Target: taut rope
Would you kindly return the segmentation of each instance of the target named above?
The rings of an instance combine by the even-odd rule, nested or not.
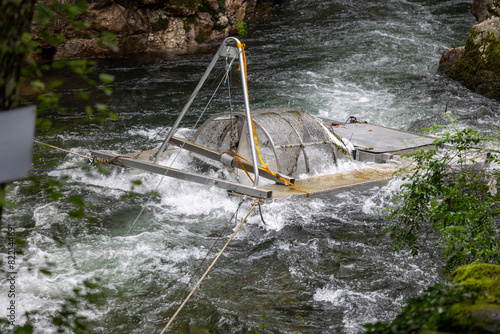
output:
[[[194,293],[208,273],[212,268],[225,250],[230,242],[236,234],[248,217],[253,210],[258,204],[260,200],[255,200],[252,204],[251,208],[245,217],[238,226],[235,231],[231,236],[219,253],[208,268],[183,302],[179,307],[170,320],[161,332],[160,334],[166,333],[165,332],[182,309],[190,298]]]
[[[92,160],[92,157],[82,155],[71,151],[67,150],[51,145],[42,142],[36,141],[38,140],[33,140],[33,142],[34,142],[41,145],[50,147],[55,149],[58,150],[68,153],[76,155],[82,157],[86,159]]]

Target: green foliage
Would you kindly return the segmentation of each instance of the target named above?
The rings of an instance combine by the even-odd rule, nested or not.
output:
[[[166,18],[161,17],[163,18],[160,18],[155,22],[151,24],[151,27],[154,32],[161,31],[167,30],[169,26],[169,22],[168,18],[164,17]]]
[[[397,251],[408,247],[413,255],[418,253],[419,235],[425,231],[434,230],[439,234],[438,242],[442,248],[446,259],[445,272],[450,272],[458,266],[474,262],[500,263],[500,242],[498,233],[499,199],[495,186],[499,171],[495,169],[478,168],[478,157],[485,157],[487,153],[481,150],[474,150],[485,138],[471,129],[448,133],[434,143],[437,147],[450,144],[450,149],[441,150],[437,148],[419,151],[409,156],[415,163],[401,172],[406,183],[401,186],[401,193],[394,199],[399,204],[392,208],[389,217],[391,224],[384,229],[393,239]],[[498,163],[497,155],[492,154],[487,157],[487,163]]]
[[[108,100],[113,91],[110,86],[115,78],[108,74],[97,74],[95,70],[95,62],[84,59],[72,60],[60,59],[49,62],[41,61],[43,51],[55,47],[66,41],[66,37],[56,32],[57,27],[68,22],[74,30],[88,29],[90,24],[77,20],[89,6],[84,0],[77,0],[63,3],[56,1],[37,1],[33,23],[26,20],[25,24],[36,30],[41,38],[35,41],[30,33],[8,36],[12,43],[3,43],[0,38],[0,52],[8,54],[12,45],[16,45],[16,52],[22,53],[25,60],[21,69],[21,77],[16,77],[12,87],[23,85],[30,88],[37,96],[38,114],[36,125],[37,135],[63,130],[54,128],[51,122],[43,117],[47,111],[53,110],[63,114],[68,112],[60,103],[61,95],[58,91],[64,84],[63,80],[48,81],[44,76],[45,72],[64,70],[63,76],[67,76],[68,70],[81,81],[84,88],[77,92],[77,97],[83,100],[89,100],[89,90],[100,90]],[[73,290],[73,294],[64,298],[57,313],[48,316],[59,333],[68,332],[81,333],[90,331],[81,312],[102,303],[98,280],[83,281],[83,286]],[[66,176],[54,178],[33,175],[29,178],[30,186],[22,186],[22,191],[44,194],[49,201],[56,201],[67,210],[68,215],[73,221],[85,219],[95,223],[96,218],[87,216],[84,209],[92,205],[87,203],[82,196],[68,194],[65,185],[70,177]],[[27,320],[23,326],[17,326],[14,330],[9,322],[0,318],[0,333],[11,329],[15,333],[33,333],[47,328],[36,328],[38,315],[46,316],[43,310],[23,314]],[[84,108],[86,120],[90,122],[105,120],[107,118],[116,118],[116,115],[108,112],[106,103],[100,102]],[[64,229],[74,228],[66,220],[64,224],[52,223],[51,228],[52,238],[57,245],[67,247],[72,257],[72,251],[66,240],[68,233],[60,233]],[[15,210],[15,205],[7,197],[11,186],[0,187],[0,209]],[[29,246],[24,238],[25,234],[16,230],[16,236],[13,246],[17,255],[23,255],[23,249]],[[99,37],[99,43],[108,45],[111,49],[118,49],[113,43],[114,35],[103,32]],[[51,268],[47,265],[39,270],[42,277],[52,275]],[[0,261],[0,273],[5,274],[5,269]],[[16,5],[21,5],[22,1],[9,1]],[[34,162],[38,161],[40,157],[34,156]],[[82,170],[90,167],[84,164]]]
[[[241,38],[246,38],[248,34],[247,28],[247,24],[242,20],[240,20],[237,22],[237,26],[238,34]]]
[[[406,306],[402,308],[402,311],[392,323],[380,322],[365,325],[366,333],[375,334],[401,334],[420,333],[424,330],[432,330],[456,333],[473,333],[474,324],[466,319],[464,320],[462,314],[461,304],[473,304],[480,298],[486,298],[485,293],[477,289],[465,286],[442,285],[436,284],[430,288],[420,296],[409,299]]]
[[[490,17],[499,17],[500,15],[500,0],[492,0],[491,3],[487,4],[487,8],[488,12],[490,15]]]
[[[49,320],[57,330],[57,333],[92,333],[86,317],[82,315],[82,311],[95,312],[95,306],[104,305],[103,293],[100,292],[101,288],[100,283],[98,279],[92,279],[90,280],[85,280],[81,285],[74,288],[71,295],[67,296],[56,311],[48,316]],[[16,334],[26,333],[30,334],[35,332],[36,319],[45,311],[39,310],[25,313],[27,320],[23,326],[17,326],[13,332]],[[8,329],[12,329],[7,321],[0,319],[0,332]],[[45,270],[44,274],[51,273]]]
[[[200,43],[204,43],[206,40],[206,35],[205,31],[201,28],[200,28],[197,35],[195,39],[196,41],[196,42]]]
[[[179,6],[183,6],[190,10],[194,11],[201,5],[202,1],[203,0],[169,0],[169,1],[171,4]]]
[[[195,16],[189,16],[183,19],[183,27],[186,33],[188,33],[191,29],[191,25],[195,26],[198,25],[198,22]]]
[[[450,276],[451,282],[457,284],[473,287],[492,294],[500,294],[500,266],[492,264],[471,264],[457,268]]]
[[[79,0],[69,3],[63,3],[56,1],[41,1],[37,3],[33,24],[41,40],[34,41],[29,33],[22,35],[23,51],[26,55],[26,65],[21,70],[22,75],[20,84],[29,85],[37,94],[38,114],[42,116],[45,111],[54,110],[63,114],[68,113],[60,103],[61,96],[56,90],[63,85],[62,79],[47,83],[42,79],[45,72],[69,69],[82,83],[83,88],[77,92],[76,97],[83,100],[89,100],[89,89],[96,89],[101,91],[107,96],[111,96],[112,92],[110,85],[115,78],[108,74],[97,74],[95,70],[96,62],[85,59],[68,60],[62,59],[41,63],[36,60],[41,60],[43,51],[55,47],[66,41],[66,37],[58,33],[56,27],[67,24],[76,32],[90,28],[89,23],[77,20],[89,7],[85,0]],[[99,113],[89,115],[89,108],[95,108],[95,106],[85,106],[86,117],[82,120],[89,122],[101,122],[107,118],[116,118],[114,114],[106,112],[106,108],[100,108]],[[113,42],[115,36],[106,31],[93,37],[98,39],[98,45],[107,45],[112,51],[118,51],[117,47]],[[37,128],[43,130],[49,129],[52,125],[49,120],[37,119]],[[106,104],[101,103],[104,107]]]
[[[263,330],[269,325],[267,324],[263,324],[257,323],[256,325],[262,330]],[[267,319],[266,318],[265,314],[262,314],[259,318],[260,321],[263,322]],[[258,330],[254,329],[254,334],[264,334],[264,333],[265,332],[261,332]],[[266,331],[265,334],[270,334],[271,333],[269,330],[267,333]]]

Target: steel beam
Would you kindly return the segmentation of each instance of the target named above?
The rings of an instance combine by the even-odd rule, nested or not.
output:
[[[201,145],[179,138],[174,136],[170,139],[169,143],[186,150],[200,155],[215,161],[223,162],[225,164],[223,160],[224,154]],[[230,167],[238,168],[239,169],[243,169],[242,164],[246,170],[252,173],[254,172],[254,168],[252,164],[241,160],[241,166],[234,157],[227,154],[227,158],[231,161],[228,163]],[[263,169],[260,169],[260,175],[265,178],[271,180],[280,184],[287,185],[282,181],[281,181],[272,174]],[[293,184],[296,180],[294,178],[286,177],[279,175],[284,179]]]
[[[206,185],[214,186],[234,192],[247,195],[258,198],[267,199],[272,198],[272,191],[245,185],[234,182],[185,171],[165,166],[147,162],[140,161],[105,152],[94,151],[90,154],[99,158],[112,160],[108,163],[119,167],[123,167],[122,164],[129,168],[141,169],[141,170],[179,179]]]

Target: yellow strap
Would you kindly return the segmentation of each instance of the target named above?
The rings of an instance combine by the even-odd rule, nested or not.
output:
[[[302,189],[296,185],[290,182],[286,179],[280,176],[279,174],[272,171],[266,166],[266,168],[259,166],[258,167],[259,169],[264,170],[268,172],[279,180],[288,184],[296,188],[297,189],[306,193],[308,198],[309,198],[309,192],[306,191]],[[249,178],[253,181],[249,174],[241,162],[240,159],[245,161],[250,164],[252,163],[250,161],[234,152],[231,153],[236,156],[236,158],[239,163],[246,173]]]
[[[256,149],[258,155],[261,163],[263,167],[263,169],[280,180],[306,193],[309,199],[309,192],[306,191],[293,184],[287,180],[282,178],[276,173],[270,170],[263,160],[261,156],[259,147],[258,143],[258,139],[256,129],[251,113],[250,111],[251,122]],[[237,43],[237,47],[240,48],[243,55],[243,59],[244,59],[243,63],[245,74],[245,78],[248,88],[247,68],[247,64],[245,50],[244,52],[245,44],[243,43]],[[241,70],[241,66],[240,68],[239,70]]]
[[[236,47],[241,48],[242,51],[241,51],[243,55],[244,63],[243,65],[245,70],[245,79],[248,87],[247,69],[247,64],[245,51],[244,50],[246,45],[243,43],[237,43]],[[241,71],[241,63],[240,66],[238,70]]]
[[[234,152],[232,152],[235,157],[242,168],[248,177],[250,179],[252,183],[254,182],[252,178],[245,167],[244,166],[241,162],[240,157],[239,155]]]

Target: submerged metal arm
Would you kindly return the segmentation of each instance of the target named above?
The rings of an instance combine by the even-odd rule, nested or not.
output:
[[[131,158],[124,157],[109,153],[97,151],[93,151],[91,155],[104,159],[109,159],[109,163],[120,167],[135,168],[165,176],[171,177],[179,179],[229,190],[233,192],[247,195],[258,198],[267,199],[272,198],[272,191],[245,185],[230,181],[203,175],[147,162],[135,160]]]

